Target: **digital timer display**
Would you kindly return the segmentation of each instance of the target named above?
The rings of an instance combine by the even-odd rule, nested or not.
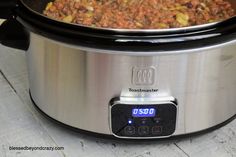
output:
[[[136,108],[132,109],[132,116],[135,117],[155,117],[156,113],[156,109],[154,108]]]

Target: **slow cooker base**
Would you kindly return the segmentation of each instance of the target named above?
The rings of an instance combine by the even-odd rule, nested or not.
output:
[[[74,131],[79,133],[94,137],[98,138],[113,139],[125,141],[127,141],[127,139],[121,139],[117,138],[114,136],[105,134],[97,133],[76,128],[61,122],[51,117],[39,108],[33,99],[30,92],[29,93],[30,97],[32,102],[33,103],[35,108],[45,117],[53,122],[58,124],[59,125],[63,127]],[[221,123],[212,127],[199,131],[192,133],[185,134],[181,135],[177,135],[166,138],[163,138],[159,139],[158,140],[158,141],[168,139],[189,138],[187,137],[199,136],[199,135],[207,133],[215,130],[219,128],[224,126],[232,121],[236,118],[236,113],[235,115]],[[139,138],[139,141],[146,141],[146,140],[150,141],[157,140],[157,139],[143,139],[141,140]],[[138,140],[134,139],[129,139],[129,141],[135,140],[136,141]]]

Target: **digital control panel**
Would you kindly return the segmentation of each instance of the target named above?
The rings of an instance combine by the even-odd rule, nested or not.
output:
[[[172,135],[175,131],[176,126],[177,108],[177,103],[173,102],[162,102],[154,104],[147,104],[149,103],[141,104],[136,104],[116,102],[116,103],[112,104],[110,111],[111,121],[111,129],[114,135],[121,138],[150,138],[164,137]]]

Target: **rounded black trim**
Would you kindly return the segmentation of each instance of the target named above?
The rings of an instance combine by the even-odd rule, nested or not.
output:
[[[84,130],[68,125],[57,120],[51,117],[39,108],[33,99],[30,90],[29,92],[30,98],[36,109],[45,117],[51,121],[55,123],[64,128],[69,129],[78,133],[79,133],[93,137],[104,139],[109,139],[109,140],[113,139],[118,140],[124,142],[133,142],[140,141],[138,142],[152,141],[156,141],[171,140],[175,140],[185,138],[193,137],[198,136],[203,134],[208,133],[224,126],[232,121],[236,118],[236,114],[234,115],[230,118],[219,124],[209,128],[196,132],[181,135],[177,135],[166,138],[152,139],[126,139],[118,138],[112,135],[102,134]]]
[[[28,31],[25,30],[25,27],[22,26],[21,23],[20,23],[13,18],[10,18],[2,23],[0,27],[0,43],[3,45],[14,48],[22,50],[28,50],[29,44],[29,36]]]
[[[13,10],[16,6],[17,2],[17,0],[0,0],[0,18],[7,19],[11,17],[13,12]]]
[[[217,22],[213,24],[214,23],[209,24],[205,24],[200,26],[187,27],[176,29],[177,28],[170,29],[166,29],[159,31],[155,31],[155,29],[147,30],[149,31],[138,30],[132,29],[132,31],[128,31],[129,29],[122,30],[120,29],[99,28],[86,26],[84,25],[67,23],[52,19],[43,15],[43,11],[48,3],[52,1],[50,0],[33,0],[35,1],[29,0],[20,0],[23,5],[30,11],[33,12],[39,16],[44,18],[46,20],[52,21],[52,20],[58,24],[64,27],[72,28],[76,28],[93,31],[100,31],[113,33],[126,34],[154,34],[160,33],[163,34],[167,34],[171,32],[176,32],[180,33],[187,32],[192,32],[196,30],[203,30],[207,28],[211,28],[212,26],[217,24]]]
[[[201,48],[210,46],[220,44],[231,41],[236,39],[236,18],[232,18],[224,22],[220,23],[214,27],[203,30],[189,32],[169,33],[165,34],[157,33],[158,34],[140,33],[128,34],[122,33],[91,29],[85,27],[81,27],[73,25],[65,24],[64,23],[49,19],[34,13],[26,8],[20,1],[18,6],[15,10],[15,15],[17,15],[17,19],[30,31],[48,38],[65,43],[84,47],[117,51],[129,51],[138,53],[139,52],[160,52],[171,51]]]

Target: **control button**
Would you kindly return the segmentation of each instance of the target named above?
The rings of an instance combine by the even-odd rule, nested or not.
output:
[[[126,135],[134,135],[135,133],[135,127],[133,126],[126,126],[124,130]]]
[[[148,135],[149,133],[149,127],[147,126],[140,126],[138,129],[139,136],[140,135]]]
[[[152,134],[157,135],[162,133],[162,126],[156,126],[152,127]]]

